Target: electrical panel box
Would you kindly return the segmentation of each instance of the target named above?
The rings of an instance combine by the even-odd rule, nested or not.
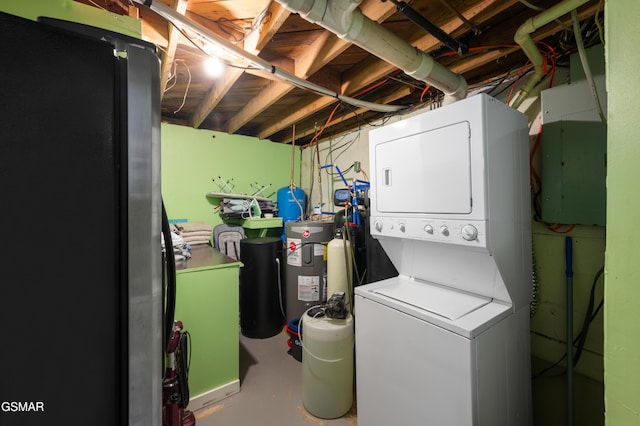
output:
[[[579,121],[558,121],[544,125],[541,140],[542,162],[542,190],[541,194],[542,220],[549,223],[600,225],[605,226],[606,219],[606,125],[601,122]]]
[[[571,83],[541,91],[543,129],[541,139],[542,168],[541,209],[542,220],[549,223],[599,225],[604,226],[606,222],[606,124],[601,122],[596,104],[577,54],[571,57]],[[603,48],[597,46],[587,50],[591,70],[594,74],[594,82],[603,111],[607,115],[607,92],[603,66],[604,58]]]

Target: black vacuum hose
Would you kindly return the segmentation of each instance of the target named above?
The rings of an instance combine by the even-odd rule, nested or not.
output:
[[[173,331],[173,326],[175,314],[176,292],[176,267],[170,228],[167,215],[163,201],[162,202],[162,230],[165,248],[165,261],[167,270],[166,285],[166,303],[164,319],[164,349],[167,353]]]

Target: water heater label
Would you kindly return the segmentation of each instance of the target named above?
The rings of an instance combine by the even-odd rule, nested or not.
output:
[[[298,276],[298,300],[303,301],[311,302],[320,300],[320,276]]]
[[[302,248],[302,243],[301,239],[287,238],[287,265],[297,266],[302,267],[302,253],[301,246]]]

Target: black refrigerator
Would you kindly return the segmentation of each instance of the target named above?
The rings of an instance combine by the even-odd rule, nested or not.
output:
[[[35,22],[0,13],[0,219],[3,241],[0,245],[0,327],[0,426],[56,425],[161,425],[164,301],[161,244],[159,61],[154,47],[139,40],[80,25],[44,19]]]

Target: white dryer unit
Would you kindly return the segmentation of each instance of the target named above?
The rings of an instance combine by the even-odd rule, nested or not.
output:
[[[358,425],[365,426],[400,424],[407,426],[526,426],[532,423],[529,334],[529,304],[531,296],[531,253],[527,117],[487,95],[481,94],[375,130],[370,133],[371,192],[371,235],[378,239],[399,272],[400,276],[355,288],[355,298]]]

